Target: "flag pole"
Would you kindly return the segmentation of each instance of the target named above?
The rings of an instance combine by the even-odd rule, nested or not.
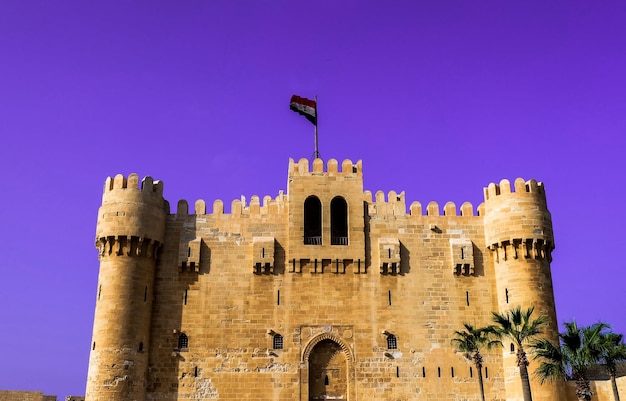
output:
[[[315,144],[314,159],[320,158],[319,157],[318,144],[318,110],[317,99],[317,95],[314,96],[315,104]]]

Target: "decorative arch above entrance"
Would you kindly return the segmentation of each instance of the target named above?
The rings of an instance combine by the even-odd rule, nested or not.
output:
[[[307,386],[302,386],[306,392],[301,399],[310,401],[333,400],[346,400],[355,399],[351,394],[354,388],[351,382],[354,378],[353,369],[353,357],[349,347],[343,341],[333,334],[325,333],[311,340],[305,348],[302,357],[303,361],[301,375],[301,379],[306,379]]]

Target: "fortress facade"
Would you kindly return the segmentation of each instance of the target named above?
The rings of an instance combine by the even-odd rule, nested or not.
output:
[[[99,250],[100,268],[86,401],[211,400],[480,400],[477,373],[469,362],[450,345],[453,334],[465,321],[476,326],[490,324],[492,311],[503,312],[521,304],[549,317],[545,336],[556,341],[557,326],[550,266],[554,244],[552,226],[543,185],[535,180],[493,183],[484,189],[484,202],[475,209],[470,203],[446,205],[411,203],[407,211],[404,193],[364,191],[361,161],[289,161],[287,193],[232,201],[230,213],[225,213],[223,203],[217,199],[209,212],[201,199],[190,209],[186,201],[179,201],[173,213],[163,195],[163,184],[147,176],[140,182],[137,175],[108,177],[98,215],[96,245]],[[507,342],[503,348],[485,352],[485,392],[488,400],[523,400],[514,348]],[[571,394],[563,383],[541,384],[531,381],[534,401],[567,400]]]

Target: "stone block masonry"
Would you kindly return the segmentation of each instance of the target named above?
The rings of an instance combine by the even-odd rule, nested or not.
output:
[[[148,177],[140,182],[135,174],[107,179],[98,219],[96,240],[100,261],[94,329],[86,395],[86,401],[169,400],[432,400],[479,399],[478,379],[471,365],[451,347],[452,334],[466,322],[479,326],[491,323],[491,312],[533,305],[550,320],[546,334],[554,338],[557,325],[550,270],[554,239],[543,185],[533,180],[502,181],[485,187],[485,202],[480,206],[430,203],[424,207],[416,201],[407,206],[404,192],[373,193],[364,189],[362,162],[289,160],[287,193],[232,201],[230,213],[225,213],[222,200],[214,201],[209,212],[204,201],[196,201],[191,209],[183,199],[172,212],[163,195],[163,184]],[[485,353],[485,389],[489,400],[522,400],[522,396],[513,355],[508,346]],[[555,383],[542,385],[532,381],[534,401],[566,400],[565,386]]]
[[[5,390],[0,390],[0,401],[57,401],[57,396],[45,395],[41,392],[35,391],[27,391]]]

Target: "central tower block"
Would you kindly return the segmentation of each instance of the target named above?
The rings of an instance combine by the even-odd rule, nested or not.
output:
[[[96,246],[99,250],[100,266],[92,343],[86,392],[87,401],[144,401],[146,392],[146,376],[150,335],[154,277],[157,253],[164,240],[165,220],[167,205],[162,196],[162,184],[147,177],[140,183],[136,174],[132,174],[126,179],[122,174],[106,180],[102,203],[98,213],[96,236]]]
[[[362,166],[361,161],[353,164],[351,160],[343,160],[340,170],[337,160],[329,159],[325,167],[322,159],[314,159],[310,167],[308,159],[300,159],[297,163],[290,159],[288,181],[289,213],[289,262],[303,265],[310,264],[315,271],[333,263],[336,267],[345,263],[365,263],[365,233]]]

